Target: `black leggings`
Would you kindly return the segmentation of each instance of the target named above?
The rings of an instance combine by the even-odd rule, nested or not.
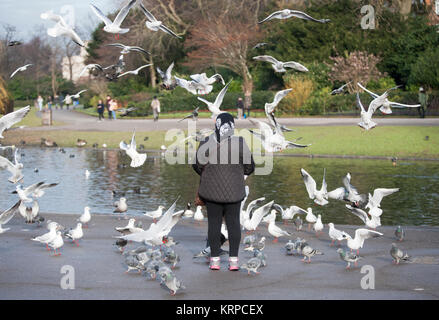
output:
[[[205,201],[208,219],[208,240],[211,250],[211,257],[217,257],[220,255],[221,239],[221,228],[223,216],[225,219],[228,235],[230,249],[229,250],[229,256],[234,257],[238,257],[239,246],[241,238],[240,221],[240,208],[241,202],[231,203],[218,203]]]

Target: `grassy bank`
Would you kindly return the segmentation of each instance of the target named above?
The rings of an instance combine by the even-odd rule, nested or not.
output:
[[[14,127],[18,127],[22,126],[29,127],[38,127],[42,126],[42,122],[41,115],[40,117],[38,110],[33,107],[31,107],[31,109],[27,115],[18,123],[13,126]],[[52,124],[54,126],[62,125],[63,123],[59,121],[53,121]],[[14,111],[21,109],[21,107],[17,107],[13,109],[15,110]]]
[[[286,150],[281,154],[326,155],[349,156],[403,157],[426,158],[439,158],[439,127],[407,126],[393,126],[379,127],[369,132],[363,132],[360,128],[353,126],[313,126],[300,128],[295,132],[286,133],[286,137],[291,140],[301,137],[300,144],[312,144],[309,148],[301,149]],[[100,147],[105,143],[110,148],[118,148],[121,140],[129,141],[132,133],[126,132],[104,132],[72,131],[40,131],[36,129],[31,131],[27,130],[17,130],[5,132],[5,138],[2,145],[17,144],[22,140],[26,141],[26,145],[39,145],[42,137],[56,141],[59,146],[68,147],[74,147],[78,138],[87,140],[89,148],[96,142]],[[146,149],[159,149],[162,144],[168,146],[176,141],[165,141],[165,131],[151,131],[149,132],[136,132],[137,146],[143,144]],[[253,139],[247,130],[240,130],[236,132],[245,137],[249,145],[254,144],[253,150],[258,152],[257,140]],[[145,137],[149,138],[144,141]]]

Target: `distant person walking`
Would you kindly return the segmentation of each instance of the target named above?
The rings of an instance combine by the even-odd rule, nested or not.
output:
[[[107,95],[106,100],[106,109],[108,113],[108,117],[111,121],[112,117],[111,116],[110,105],[112,98],[111,100],[111,96]]]
[[[54,98],[55,108],[58,109],[60,105],[60,97],[57,95],[56,94]]]
[[[53,99],[51,95],[50,95],[47,100],[47,102],[48,110],[52,111],[50,110],[52,110]]]
[[[248,101],[246,106],[244,108],[245,110],[244,114],[244,118],[246,118],[250,117],[250,111],[251,103],[251,99],[248,100],[250,101]]]
[[[99,121],[100,121],[104,120],[104,116],[105,106],[102,100],[100,99],[98,102],[97,106],[97,110],[99,117]]]
[[[426,109],[428,104],[428,96],[424,88],[420,86],[419,91],[419,102],[421,105],[418,109],[419,114],[420,118],[425,118]]]
[[[241,97],[239,97],[236,105],[238,113],[238,114],[237,118],[240,119],[244,118],[243,117],[244,105],[243,101]]]
[[[40,112],[42,111],[43,107],[43,102],[44,102],[42,97],[40,94],[37,99],[38,107]]]
[[[116,120],[116,111],[118,107],[118,105],[117,100],[113,99],[112,99],[110,103],[110,105],[109,109],[111,113],[111,117],[112,115],[113,120]]]
[[[69,109],[69,108],[72,103],[72,99],[70,95],[68,93],[65,98],[66,108],[68,111]]]
[[[158,96],[154,96],[154,97],[151,103],[151,107],[153,111],[153,113],[154,121],[158,121],[160,110],[160,102],[157,97]]]

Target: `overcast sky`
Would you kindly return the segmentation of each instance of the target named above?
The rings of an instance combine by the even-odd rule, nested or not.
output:
[[[41,19],[39,14],[51,10],[56,14],[64,16],[70,12],[70,8],[73,8],[75,19],[75,30],[79,31],[81,35],[86,34],[83,40],[88,40],[89,33],[100,21],[94,14],[88,5],[91,3],[98,7],[106,14],[117,10],[119,0],[18,0],[0,0],[0,34],[4,34],[3,24],[7,23],[17,28],[16,38],[20,40],[29,40],[36,29],[41,26],[50,27],[54,22]]]

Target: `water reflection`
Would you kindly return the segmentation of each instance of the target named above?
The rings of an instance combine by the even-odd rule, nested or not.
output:
[[[66,149],[65,155],[56,149],[27,148],[23,150],[24,186],[41,181],[52,182],[60,182],[59,186],[47,191],[40,201],[41,212],[62,213],[81,213],[84,206],[90,206],[92,213],[108,214],[113,212],[112,204],[115,200],[112,194],[112,190],[124,192],[129,207],[128,214],[140,215],[147,211],[154,210],[160,205],[168,206],[180,195],[179,207],[183,209],[186,203],[193,200],[199,183],[199,178],[189,165],[169,165],[158,155],[149,154],[145,164],[139,168],[129,168],[130,158],[117,150]],[[385,198],[382,202],[383,213],[382,225],[439,225],[439,162],[399,162],[397,166],[392,166],[391,161],[381,160],[336,159],[275,157],[273,172],[267,176],[250,176],[247,180],[250,190],[249,202],[264,195],[268,201],[273,199],[282,206],[297,205],[304,208],[311,206],[316,214],[322,214],[324,223],[333,222],[337,224],[360,224],[360,220],[354,216],[344,207],[344,203],[333,200],[325,207],[316,206],[308,197],[300,173],[300,168],[304,168],[315,178],[319,189],[324,167],[327,173],[326,178],[329,191],[343,185],[341,179],[350,171],[352,178],[352,183],[362,193],[372,192],[376,188],[400,188],[400,192]],[[5,170],[1,170],[0,177],[4,182],[0,196],[0,205],[2,209],[14,203],[16,196],[11,194],[15,187],[6,181],[10,174]],[[86,168],[92,173],[86,180],[85,173]],[[141,194],[134,193],[135,187],[140,187]],[[34,172],[34,168],[39,168],[38,173]],[[10,158],[10,154],[2,153]]]

